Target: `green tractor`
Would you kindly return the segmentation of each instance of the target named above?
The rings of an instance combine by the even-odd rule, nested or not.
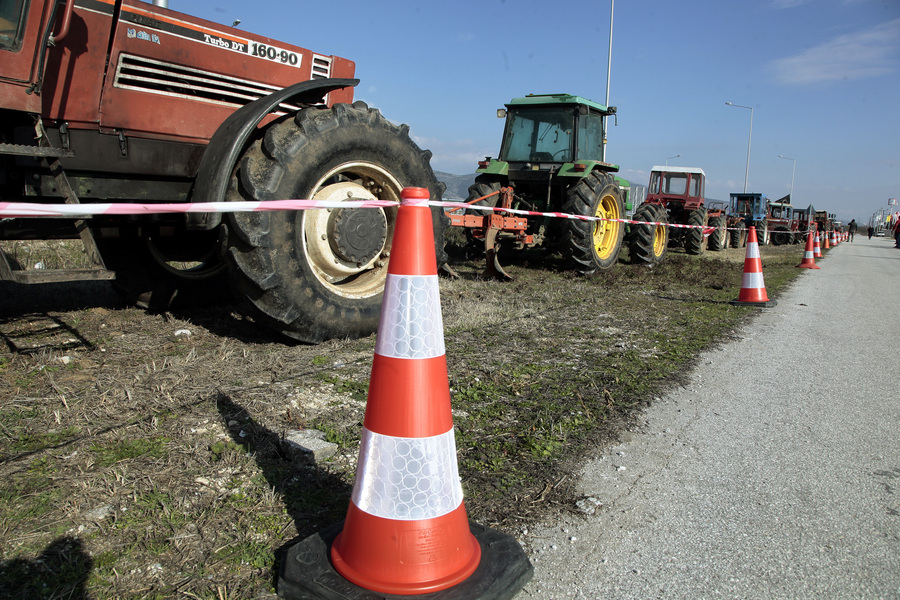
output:
[[[470,187],[467,203],[538,212],[556,212],[602,219],[588,220],[542,216],[529,219],[510,213],[469,210],[466,214],[450,214],[452,224],[470,228],[472,240],[483,241],[488,261],[487,274],[502,279],[509,279],[497,260],[497,246],[503,240],[511,240],[517,248],[540,246],[563,254],[572,268],[584,274],[610,269],[617,261],[623,238],[624,224],[611,219],[624,219],[623,193],[615,175],[619,167],[604,161],[605,117],[615,114],[616,110],[581,97],[567,94],[531,95],[515,98],[498,111],[498,117],[507,118],[498,159],[489,158],[479,162],[475,183]]]

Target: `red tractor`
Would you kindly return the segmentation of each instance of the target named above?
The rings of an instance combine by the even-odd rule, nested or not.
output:
[[[634,213],[633,220],[646,222],[652,225],[632,225],[628,236],[629,254],[632,262],[654,266],[662,261],[669,246],[681,246],[689,254],[698,255],[703,252],[707,243],[704,234],[704,228],[709,227],[715,228],[709,235],[708,246],[710,250],[717,251],[726,248],[726,217],[722,208],[709,209],[704,204],[705,174],[701,168],[658,166],[653,166],[645,201]],[[689,228],[669,228],[667,224],[689,225]]]
[[[377,110],[353,100],[355,63],[134,0],[33,0],[0,3],[0,200],[36,203],[167,203],[290,199],[398,201],[402,187],[427,187],[436,201],[443,191],[430,166],[430,152],[421,150],[408,136],[408,127],[389,123]],[[21,269],[14,259],[0,251],[0,278],[20,284],[88,278],[115,278],[116,289],[142,306],[165,311],[175,303],[221,300],[229,289],[260,320],[293,339],[308,342],[367,335],[376,330],[397,209],[356,208],[312,211],[125,215],[80,220],[11,218],[0,220],[0,240],[81,238],[96,270],[55,272]],[[449,220],[437,209],[433,210],[439,263],[443,261],[443,230]]]
[[[797,243],[801,240],[801,236],[798,232],[799,226],[799,221],[795,216],[795,209],[790,203],[790,196],[786,196],[776,201],[768,203],[767,225],[770,231],[770,238],[773,245],[785,245]]]

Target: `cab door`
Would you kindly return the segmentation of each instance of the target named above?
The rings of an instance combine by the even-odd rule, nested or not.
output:
[[[0,3],[0,107],[9,109],[39,112],[41,105],[40,95],[30,93],[29,88],[35,81],[37,77],[42,37],[46,29],[53,5],[55,0],[9,0]]]

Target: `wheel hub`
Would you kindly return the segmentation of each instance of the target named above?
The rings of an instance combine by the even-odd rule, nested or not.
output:
[[[384,246],[387,236],[387,222],[384,214],[381,210],[363,209],[337,209],[332,212],[328,222],[328,238],[333,252],[343,260],[361,265],[366,264],[378,255]]]

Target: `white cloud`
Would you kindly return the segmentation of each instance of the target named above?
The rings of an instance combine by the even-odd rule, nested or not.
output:
[[[789,85],[810,85],[880,76],[894,71],[898,64],[896,53],[900,43],[900,19],[896,19],[863,31],[842,35],[822,44],[810,48],[796,55],[775,60],[771,66],[776,79],[781,83]]]

